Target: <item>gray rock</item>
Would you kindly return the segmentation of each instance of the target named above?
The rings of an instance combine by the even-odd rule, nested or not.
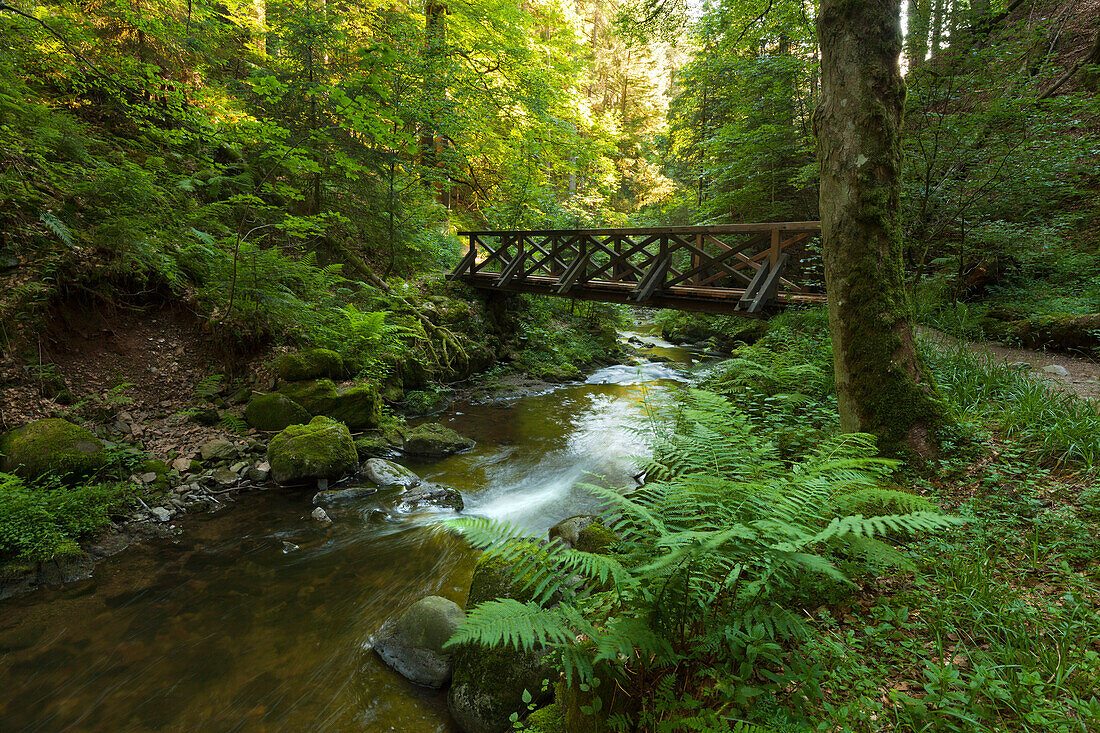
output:
[[[574,547],[578,541],[578,537],[581,531],[596,521],[597,517],[593,515],[577,515],[563,520],[549,529],[548,536],[550,541],[558,540],[560,544],[568,548]]]
[[[1069,371],[1064,367],[1060,365],[1048,365],[1041,368],[1044,373],[1060,376],[1070,376]]]
[[[252,467],[247,470],[246,475],[249,481],[256,483],[262,483],[268,479],[270,473],[269,469],[263,469],[259,467]],[[260,464],[264,466],[268,464]]]
[[[323,523],[332,523],[332,519],[328,515],[324,508],[318,506],[312,511],[311,516],[316,521]]]
[[[158,476],[155,472],[148,472],[141,475],[140,478],[141,482],[147,484],[152,483],[157,480]]]
[[[316,505],[326,505],[346,501],[361,499],[376,494],[378,489],[357,487],[340,490],[330,490],[320,491],[315,494],[312,499],[312,503]]]
[[[429,596],[411,605],[392,626],[384,628],[374,646],[375,651],[386,664],[414,683],[433,688],[442,688],[450,680],[453,666],[451,653],[442,648],[465,618],[463,610],[454,602],[438,596]]]
[[[421,481],[420,477],[408,468],[381,458],[371,458],[364,463],[360,471],[363,476],[373,483],[383,487],[394,486],[414,486]]]
[[[235,448],[232,442],[224,439],[214,439],[203,444],[200,448],[200,454],[204,461],[217,460],[225,460],[233,457],[235,453]]]
[[[219,467],[213,472],[212,477],[217,484],[222,487],[227,487],[236,485],[240,478],[237,473],[226,467]]]
[[[317,489],[322,492],[328,490],[329,484],[329,480],[326,478],[322,478],[317,481]]]
[[[190,458],[180,457],[172,461],[171,466],[172,468],[180,473],[186,473],[191,470],[191,466],[192,462]]]
[[[231,472],[239,474],[248,466],[248,462],[243,461],[233,464],[230,468]]]
[[[406,434],[402,449],[406,454],[429,458],[441,458],[473,447],[475,442],[438,423],[426,423],[415,427]]]
[[[406,489],[400,496],[398,503],[398,508],[404,511],[427,507],[434,507],[461,511],[464,507],[464,501],[459,491],[448,486],[426,482],[422,482]]]
[[[171,519],[173,512],[165,507],[154,507],[150,510],[153,517],[158,521],[163,523],[168,521]]]

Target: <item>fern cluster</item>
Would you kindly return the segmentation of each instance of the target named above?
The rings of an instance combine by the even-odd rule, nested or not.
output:
[[[795,463],[782,459],[775,443],[726,397],[693,389],[683,395],[674,430],[658,439],[654,458],[647,467],[651,482],[629,494],[592,485],[586,488],[605,502],[602,520],[622,538],[610,555],[595,555],[551,544],[531,553],[530,542],[516,527],[483,519],[464,519],[455,523],[473,545],[499,553],[514,564],[514,576],[533,597],[526,604],[509,598],[482,603],[472,610],[451,643],[508,644],[523,649],[552,646],[561,652],[567,683],[592,684],[603,674],[630,674],[638,680],[654,669],[720,668],[727,701],[743,706],[763,691],[782,687],[799,661],[788,653],[792,645],[810,635],[807,610],[821,605],[824,593],[850,586],[852,573],[873,569],[913,567],[888,538],[947,527],[957,522],[915,498],[909,501],[882,486],[896,463],[877,457],[871,436],[841,434],[823,442]],[[852,512],[862,506],[878,507],[872,516]]]

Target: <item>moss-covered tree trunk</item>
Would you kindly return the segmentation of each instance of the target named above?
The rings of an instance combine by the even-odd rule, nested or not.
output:
[[[915,349],[903,279],[901,238],[898,217],[901,165],[900,130],[905,90],[899,67],[901,40],[899,0],[822,0],[817,24],[822,56],[822,99],[814,120],[821,174],[820,196],[825,272],[840,416],[844,431],[877,434],[881,450],[891,455],[910,451],[923,455],[935,450],[934,431],[942,420],[942,405]]]

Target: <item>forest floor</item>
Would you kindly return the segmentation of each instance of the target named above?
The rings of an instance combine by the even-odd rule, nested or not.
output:
[[[1092,358],[1010,347],[995,342],[961,340],[937,330],[925,327],[918,327],[918,332],[926,336],[935,343],[953,347],[963,346],[976,355],[989,357],[994,361],[1027,368],[1032,376],[1060,389],[1086,399],[1100,399],[1100,364]]]

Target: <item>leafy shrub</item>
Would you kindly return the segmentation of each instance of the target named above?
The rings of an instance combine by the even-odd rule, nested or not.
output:
[[[112,517],[126,510],[133,499],[135,488],[128,484],[91,484],[70,488],[55,485],[29,486],[13,475],[0,473],[0,557],[24,560],[49,560],[80,554],[79,540],[106,526]]]

